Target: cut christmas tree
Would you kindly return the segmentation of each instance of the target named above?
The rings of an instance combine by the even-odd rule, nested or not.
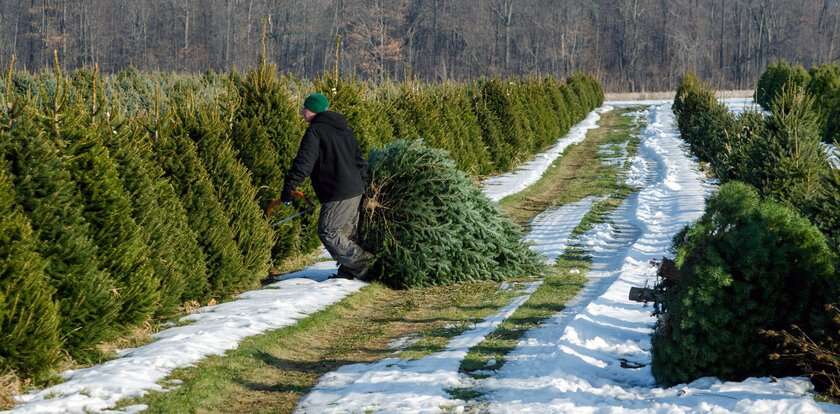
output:
[[[371,272],[372,277],[394,287],[426,286],[480,280],[501,280],[513,277],[538,275],[543,269],[542,260],[521,241],[521,233],[514,224],[502,215],[465,173],[457,169],[455,164],[443,150],[429,148],[419,140],[411,141],[400,140],[370,153],[370,180],[365,208],[363,209],[360,230],[360,243],[377,257]]]

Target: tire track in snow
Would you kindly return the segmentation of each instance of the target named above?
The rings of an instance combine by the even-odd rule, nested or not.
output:
[[[639,193],[629,197],[608,223],[595,228],[584,240],[593,250],[592,282],[569,308],[530,332],[510,354],[496,377],[485,379],[480,387],[486,394],[488,411],[502,413],[569,413],[606,412],[614,413],[761,412],[840,412],[840,407],[814,402],[810,384],[806,379],[785,378],[774,381],[764,378],[753,378],[740,382],[724,382],[711,378],[703,378],[688,384],[665,389],[657,388],[650,370],[650,335],[655,322],[650,308],[628,300],[629,288],[654,283],[656,270],[648,262],[669,253],[672,238],[681,228],[699,218],[703,211],[705,197],[715,188],[704,181],[695,161],[691,159],[677,131],[669,103],[652,109],[640,148],[640,156],[656,167],[645,178],[646,185]],[[623,235],[622,240],[634,240],[628,248],[615,239],[615,234]],[[623,362],[644,364],[639,368],[622,368]]]
[[[539,286],[541,281],[527,284],[523,295],[517,297],[493,316],[477,324],[471,329],[451,339],[446,349],[416,360],[407,360],[396,358],[388,358],[372,363],[346,365],[321,377],[316,387],[304,397],[296,409],[296,413],[353,413],[386,412],[426,413],[439,412],[440,408],[458,404],[449,397],[448,389],[463,387],[466,377],[459,372],[460,365],[470,349],[480,343],[523,304]]]
[[[598,202],[602,198],[590,196],[578,201],[544,211],[533,218],[529,226],[531,230],[524,240],[532,244],[531,249],[545,257],[547,263],[554,263],[558,257],[562,255],[570,243],[571,234],[594,203]]]
[[[840,169],[840,149],[836,146],[832,144],[822,143],[822,146],[825,152],[829,162],[832,167],[836,169]]]

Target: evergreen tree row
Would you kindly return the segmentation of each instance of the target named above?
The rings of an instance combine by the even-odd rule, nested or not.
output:
[[[777,333],[795,329],[810,340],[836,347],[840,339],[826,307],[840,298],[840,226],[840,174],[828,164],[821,147],[820,115],[811,96],[790,84],[772,98],[770,115],[748,112],[735,116],[716,100],[713,91],[692,75],[685,75],[677,92],[674,108],[681,134],[694,152],[724,184],[719,193],[710,200],[704,217],[675,238],[677,274],[665,279],[657,286],[662,296],[657,306],[659,317],[653,340],[653,372],[657,379],[667,384],[686,382],[706,375],[736,380],[751,376],[803,374],[818,375],[818,365],[804,363],[804,353],[797,351],[793,358],[777,358],[786,350]]]
[[[834,63],[817,66],[807,70],[801,65],[793,65],[785,61],[780,61],[770,65],[760,78],[756,86],[755,97],[757,103],[767,110],[772,110],[775,98],[786,90],[791,88],[804,90],[815,99],[814,109],[818,118],[817,122],[825,142],[832,143],[840,141],[840,66]]]
[[[376,150],[399,138],[423,139],[426,145],[448,151],[460,169],[474,177],[508,170],[553,142],[604,100],[600,86],[593,78],[578,74],[563,82],[550,78],[488,79],[467,83],[426,84],[390,82],[378,85],[326,76],[310,82],[279,75],[273,66],[263,65],[246,73],[187,75],[125,71],[103,78],[94,70],[31,74],[24,72],[8,73],[0,87],[0,274],[0,371],[12,370],[22,377],[45,381],[63,357],[87,364],[102,359],[98,346],[153,318],[176,315],[185,302],[223,300],[260,284],[272,265],[297,254],[310,252],[319,245],[316,233],[317,212],[275,227],[275,223],[301,206],[280,206],[270,218],[262,213],[269,202],[279,196],[285,172],[294,157],[305,126],[298,113],[304,95],[316,89],[329,95],[333,109],[345,114],[366,152]],[[517,237],[505,227],[509,240]]]

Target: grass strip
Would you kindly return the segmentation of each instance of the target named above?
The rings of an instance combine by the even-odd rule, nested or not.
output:
[[[588,131],[586,139],[580,143],[567,147],[562,155],[549,167],[540,180],[523,191],[504,198],[499,203],[501,210],[519,224],[525,226],[538,214],[550,208],[578,201],[589,196],[608,196],[621,191],[629,191],[617,178],[622,175],[628,164],[622,166],[610,165],[597,161],[608,157],[598,151],[603,147],[627,144],[627,153],[634,154],[638,146],[637,132],[642,128],[637,118],[625,115],[635,112],[639,108],[621,108],[602,114],[598,128]]]
[[[373,284],[335,304],[290,326],[246,339],[235,349],[222,356],[209,357],[194,367],[175,370],[162,385],[173,389],[166,393],[153,392],[142,398],[124,401],[119,405],[145,404],[149,406],[147,412],[158,413],[183,412],[277,413],[292,412],[297,402],[317,381],[321,375],[347,364],[370,362],[391,356],[418,358],[443,348],[449,338],[462,332],[472,324],[490,315],[510,300],[515,292],[499,291],[497,283],[483,282],[440,287],[423,288],[397,291],[378,284]],[[389,343],[396,338],[420,334],[420,339],[401,350],[392,349]]]

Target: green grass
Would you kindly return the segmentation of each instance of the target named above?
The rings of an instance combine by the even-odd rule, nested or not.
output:
[[[638,108],[626,108],[603,113],[598,128],[589,131],[584,142],[567,147],[562,155],[553,163],[539,181],[523,191],[502,199],[499,204],[502,211],[521,225],[526,226],[531,219],[541,212],[547,209],[577,201],[589,196],[610,196],[622,191],[628,194],[633,190],[620,183],[617,178],[625,168],[607,165],[594,161],[603,158],[597,153],[601,145],[618,145],[629,141],[627,148],[631,155],[635,153],[639,142],[636,133],[642,127],[639,122],[625,114],[638,110]]]

